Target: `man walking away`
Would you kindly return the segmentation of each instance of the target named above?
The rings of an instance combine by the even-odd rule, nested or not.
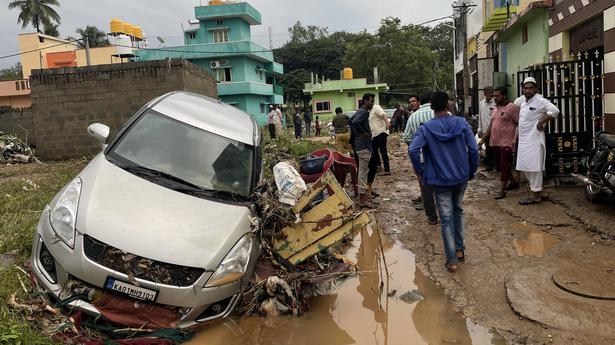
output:
[[[490,124],[491,119],[493,110],[495,109],[496,105],[493,99],[493,87],[489,86],[486,86],[483,91],[485,98],[479,102],[479,110],[478,133],[478,137],[482,139],[484,135]],[[485,140],[486,146],[484,163],[486,167],[484,171],[492,171],[495,165],[493,159],[493,155],[492,150],[489,145],[489,140],[488,138]]]
[[[413,137],[420,126],[435,117],[435,113],[431,107],[431,92],[428,92],[421,95],[420,102],[416,102],[415,105],[419,108],[410,116],[405,129],[404,138],[410,147]],[[428,219],[429,225],[436,225],[438,221],[434,197],[433,188],[429,185],[424,184],[419,177],[419,183],[421,192],[421,196],[419,198],[412,200],[415,204],[415,209],[419,210],[423,209]]]
[[[311,135],[311,130],[312,116],[312,112],[310,108],[308,108],[304,115],[304,119],[306,128],[305,130],[306,134],[306,137],[310,137]]]
[[[359,206],[362,208],[372,208],[370,200],[368,184],[368,174],[370,162],[372,154],[372,134],[369,123],[369,113],[374,104],[375,94],[365,93],[362,98],[363,104],[354,115],[352,119],[351,124],[353,147],[358,158],[359,198]]]
[[[271,139],[276,139],[276,130],[275,126],[274,117],[276,117],[276,113],[274,108],[273,105],[270,105],[269,110],[267,122],[270,135]]]
[[[450,115],[447,110],[448,98],[447,93],[439,91],[434,94],[431,100],[431,106],[435,113],[435,118],[423,124],[418,130],[409,149],[415,171],[424,184],[433,186],[437,205],[440,214],[441,226],[441,231],[446,257],[446,267],[451,272],[457,271],[458,261],[465,261],[463,199],[468,180],[472,179],[476,171],[479,159],[477,145],[470,127],[465,119]],[[421,151],[423,155],[423,163],[421,159]]]
[[[518,141],[517,170],[523,171],[529,181],[531,194],[528,198],[524,198],[519,201],[519,205],[526,205],[540,203],[542,199],[543,179],[543,173],[545,168],[546,148],[544,131],[546,124],[556,118],[560,112],[557,107],[539,94],[537,94],[537,87],[536,80],[531,77],[526,77],[522,84],[524,96],[520,97],[514,103],[520,107],[518,135],[519,137]]]
[[[374,105],[370,112],[369,118],[370,128],[372,132],[372,138],[373,146],[372,159],[375,160],[372,164],[376,164],[376,167],[380,167],[381,159],[384,166],[384,171],[383,175],[391,175],[390,169],[389,158],[387,148],[387,139],[389,134],[388,129],[390,125],[385,110],[379,105]]]
[[[348,127],[349,125],[349,116],[343,113],[342,107],[337,107],[335,110],[335,116],[332,122],[334,128],[336,143],[348,149],[349,137],[350,136]]]
[[[293,118],[294,129],[295,133],[295,137],[296,139],[300,139],[302,134],[302,123],[301,114],[299,108],[295,108],[295,114]]]
[[[519,107],[513,103],[509,101],[506,87],[499,87],[494,90],[493,97],[496,104],[496,109],[492,112],[491,123],[478,145],[479,149],[487,139],[491,147],[495,164],[499,164],[501,175],[500,181],[501,181],[500,189],[494,199],[501,199],[506,197],[506,190],[508,186],[512,187],[519,184],[512,177],[513,152],[514,152],[517,139],[517,129],[519,118]]]
[[[404,129],[402,127],[404,120],[404,116],[406,113],[406,111],[401,104],[398,104],[392,118],[391,124],[392,128],[391,127],[391,132],[400,132]]]

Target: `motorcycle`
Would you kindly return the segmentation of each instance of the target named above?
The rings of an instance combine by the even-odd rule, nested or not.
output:
[[[596,135],[596,146],[587,157],[584,158],[582,164],[586,167],[587,171],[586,176],[572,173],[571,176],[585,185],[585,195],[586,199],[592,202],[604,202],[608,196],[615,193],[615,134],[600,132]]]

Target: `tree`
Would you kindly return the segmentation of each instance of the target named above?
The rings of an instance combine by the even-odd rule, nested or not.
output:
[[[0,70],[0,80],[16,80],[23,79],[22,68],[21,64],[18,62],[16,65],[5,69]]]
[[[303,93],[304,84],[310,82],[310,72],[304,69],[297,69],[286,73],[278,78],[278,83],[284,87],[285,99],[288,102],[295,104],[302,103],[306,98]]]
[[[46,35],[55,37],[59,37],[60,36],[58,28],[59,28],[59,25],[57,24],[50,23],[44,25],[43,33]]]
[[[89,46],[90,48],[106,46],[110,45],[106,38],[106,34],[98,29],[96,26],[91,26],[87,25],[85,29],[79,28],[75,32],[81,36],[82,40],[76,42],[82,47],[85,47],[85,39],[87,38],[89,42]]]
[[[303,26],[301,22],[297,21],[292,27],[288,29],[290,36],[290,43],[305,43],[328,36],[328,29],[325,27],[320,27],[312,25],[308,25],[307,27]]]
[[[60,6],[58,0],[14,0],[8,4],[8,9],[13,9],[17,8],[21,11],[18,17],[17,24],[21,23],[24,29],[31,23],[38,33],[42,33],[40,29],[41,25],[48,25],[54,22],[59,24],[61,19],[57,12],[52,6]]]

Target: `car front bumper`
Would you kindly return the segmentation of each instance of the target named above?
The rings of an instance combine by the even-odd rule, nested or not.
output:
[[[108,277],[130,283],[127,275],[96,263],[88,258],[83,252],[83,236],[77,235],[73,249],[68,246],[57,237],[49,222],[49,211],[46,209],[41,216],[33,242],[31,261],[32,270],[37,281],[54,299],[60,300],[63,290],[68,282],[75,279],[81,281],[94,288],[103,290]],[[242,278],[231,283],[215,287],[205,287],[207,281],[214,272],[206,270],[199,279],[191,286],[171,286],[135,278],[141,287],[157,291],[156,304],[176,307],[181,311],[178,324],[180,328],[188,328],[209,321],[228,316],[240,302],[243,290],[247,287],[258,256],[258,250],[253,250],[247,272]],[[101,314],[95,306],[87,301],[79,299],[71,302],[67,305],[84,311],[89,314],[97,316]],[[55,264],[55,279],[43,266],[40,253],[43,248],[47,249]]]

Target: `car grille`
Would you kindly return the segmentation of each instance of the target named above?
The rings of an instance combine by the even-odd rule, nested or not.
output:
[[[179,286],[191,286],[204,274],[205,269],[174,265],[136,256],[113,247],[84,234],[84,254],[91,260],[103,266],[122,273],[145,280],[166,285]]]

